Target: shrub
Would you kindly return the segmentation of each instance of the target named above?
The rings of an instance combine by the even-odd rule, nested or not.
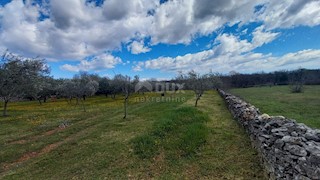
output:
[[[293,93],[302,93],[303,91],[303,84],[295,84],[290,86],[292,94]]]
[[[139,156],[139,157],[144,159],[145,158],[150,158],[154,156],[157,150],[154,137],[149,135],[142,135],[133,139],[133,149],[135,154]]]
[[[171,119],[162,119],[164,120],[160,120],[157,124],[156,122],[154,126],[153,135],[154,135],[158,137],[161,137],[162,138],[166,136],[166,134],[167,134],[172,131],[175,125],[174,121]]]

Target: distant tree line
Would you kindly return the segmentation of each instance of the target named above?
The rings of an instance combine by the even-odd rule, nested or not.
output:
[[[240,88],[257,86],[288,85],[292,85],[293,91],[301,91],[304,84],[320,84],[320,70],[314,70],[300,69],[293,71],[278,71],[270,73],[266,73],[242,74],[233,72],[228,75],[223,75],[215,73],[200,74],[194,71],[191,71],[185,74],[180,72],[177,77],[171,80],[161,81],[154,79],[147,81],[141,81],[139,76],[130,77],[126,75],[116,74],[113,78],[101,77],[96,74],[90,74],[86,72],[80,72],[72,78],[66,79],[55,79],[50,76],[50,70],[43,59],[39,58],[25,58],[7,51],[1,56],[0,63],[0,99],[3,103],[3,116],[7,116],[7,109],[9,102],[29,99],[38,101],[40,105],[50,99],[53,101],[60,98],[65,98],[70,105],[74,100],[76,105],[81,105],[86,112],[85,101],[87,97],[95,95],[102,95],[115,99],[117,95],[123,97],[124,109],[124,118],[127,117],[128,100],[130,95],[134,93],[141,94],[150,91],[158,91],[160,96],[165,96],[168,90],[174,92],[181,90],[192,90],[195,95],[195,106],[197,106],[198,102],[205,91],[218,88]]]
[[[50,70],[43,59],[37,58],[25,58],[7,51],[2,55],[0,62],[0,99],[3,103],[3,116],[7,116],[7,110],[9,102],[25,100],[37,100],[40,106],[49,100],[53,101],[63,97],[70,105],[73,101],[77,105],[81,105],[84,111],[86,111],[85,102],[88,96],[101,95],[115,99],[117,95],[123,97],[124,111],[123,119],[127,117],[127,112],[129,96],[134,93],[141,94],[150,91],[154,91],[159,92],[159,96],[165,96],[168,90],[174,92],[183,89],[189,89],[194,91],[196,99],[195,106],[196,106],[204,91],[220,87],[222,83],[218,76],[212,73],[201,75],[192,70],[186,74],[181,73],[174,79],[167,81],[159,81],[152,79],[149,81],[140,81],[139,76],[130,77],[126,75],[116,74],[113,78],[101,77],[96,74],[90,74],[86,72],[80,72],[72,78],[62,79],[55,79],[50,76]]]
[[[232,72],[228,75],[219,75],[223,83],[225,88],[242,88],[258,86],[262,86],[285,85],[289,85],[298,83],[308,85],[320,85],[320,69],[315,70],[301,69],[290,71],[285,70],[266,73],[263,72],[259,73],[247,74],[243,74]]]

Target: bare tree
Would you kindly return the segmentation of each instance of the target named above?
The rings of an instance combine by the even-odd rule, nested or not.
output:
[[[290,82],[291,92],[294,93],[299,93],[303,92],[303,88],[305,80],[304,72],[305,70],[301,68],[299,68],[299,69],[292,72],[291,72],[290,76],[290,80],[289,84]]]
[[[192,70],[188,74],[188,86],[190,86],[194,92],[196,96],[195,107],[197,107],[198,102],[203,94],[205,90],[209,89],[208,88],[208,85],[206,81],[207,77],[207,75],[201,75]]]
[[[72,80],[75,84],[75,96],[77,99],[77,104],[80,100],[81,101],[83,108],[84,111],[86,111],[85,105],[84,101],[85,101],[87,96],[91,96],[95,94],[98,90],[99,86],[99,84],[95,79],[96,76],[95,75],[91,75],[85,72],[80,72],[79,74],[75,75],[73,79]]]
[[[132,88],[131,79],[129,76],[125,75],[118,74],[114,76],[113,82],[118,86],[116,87],[121,87],[122,92],[124,96],[124,115],[123,119],[125,119],[127,116],[127,110],[129,97],[131,92],[132,92]]]
[[[207,76],[208,79],[206,80],[209,82],[207,82],[209,86],[210,89],[214,89],[221,88],[223,84],[222,79],[221,81],[220,75],[216,73],[210,72]]]
[[[7,52],[5,52],[2,57],[0,63],[0,98],[4,101],[3,116],[7,116],[7,108],[8,104],[12,99],[16,99],[21,98],[27,93],[27,90],[31,90],[38,91],[40,87],[37,84],[39,79],[40,79],[44,76],[49,73],[49,68],[45,63],[43,59],[35,58],[24,58],[20,56]]]

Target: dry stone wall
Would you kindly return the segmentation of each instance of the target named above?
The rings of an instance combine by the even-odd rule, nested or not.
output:
[[[299,179],[303,180],[314,179],[320,179],[320,130],[310,128],[301,123],[298,123],[294,120],[288,119],[282,116],[270,116],[266,114],[261,114],[259,109],[237,97],[227,93],[222,90],[218,90],[220,94],[224,99],[234,117],[245,129],[249,135],[252,143],[259,153],[266,171],[270,179]]]

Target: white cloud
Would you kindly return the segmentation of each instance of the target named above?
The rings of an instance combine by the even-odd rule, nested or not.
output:
[[[106,0],[101,6],[97,6],[93,3],[89,3],[85,0],[53,0],[42,6],[31,1],[14,0],[4,6],[0,6],[0,49],[7,48],[13,52],[28,56],[34,56],[39,55],[46,58],[56,60],[65,59],[81,61],[78,66],[66,65],[62,68],[74,71],[86,69],[96,69],[98,63],[102,63],[102,67],[115,67],[111,63],[106,65],[99,61],[88,61],[83,59],[88,56],[121,49],[123,44],[131,43],[128,47],[133,54],[144,53],[150,51],[152,47],[146,47],[144,43],[145,38],[151,38],[151,46],[161,43],[170,44],[189,44],[194,38],[210,34],[225,26],[237,23],[241,25],[252,22],[260,22],[264,25],[252,32],[254,37],[252,41],[242,39],[230,34],[222,34],[215,40],[221,44],[210,50],[194,54],[190,54],[173,58],[160,57],[155,60],[148,61],[142,66],[136,65],[135,71],[139,71],[143,68],[150,68],[155,69],[159,67],[170,69],[186,68],[191,65],[206,64],[210,62],[214,62],[221,67],[228,69],[234,68],[222,63],[236,63],[246,57],[243,61],[255,58],[269,58],[269,56],[250,52],[254,49],[272,41],[280,35],[269,30],[280,28],[289,28],[300,25],[315,26],[320,24],[320,0],[289,0],[283,1],[273,0],[269,1],[265,0],[172,0],[160,5],[159,0]],[[45,19],[40,18],[41,12],[50,17]],[[256,5],[263,5],[259,12],[255,10]]]
[[[296,26],[302,25],[311,26],[315,26],[320,24],[320,13],[319,9],[320,5],[320,0],[288,0],[284,1],[272,0],[270,1],[265,1],[265,6],[259,16],[257,16],[256,20],[263,21],[268,29],[283,28],[290,28]]]
[[[144,42],[142,41],[134,41],[128,46],[128,50],[131,51],[132,54],[138,54],[145,53],[151,51],[151,48],[146,47],[144,46]]]
[[[118,64],[122,63],[122,61],[120,58],[112,56],[113,55],[107,54],[103,54],[94,57],[90,60],[81,60],[79,64],[78,65],[74,65],[66,64],[62,66],[61,65],[61,69],[74,72],[85,71],[92,71],[92,70],[96,71],[105,69],[109,69],[113,68]]]
[[[320,50],[305,50],[287,54],[280,57],[276,57],[269,54],[254,53],[253,50],[272,41],[279,36],[279,34],[266,31],[260,26],[254,30],[252,41],[242,40],[234,35],[226,34],[219,35],[216,40],[219,44],[211,49],[192,54],[187,54],[183,56],[171,57],[162,57],[144,62],[140,62],[134,68],[141,70],[144,69],[156,69],[168,72],[176,72],[181,71],[186,72],[191,70],[195,70],[204,73],[211,71],[223,73],[235,70],[244,73],[262,71],[268,71],[284,69],[293,69],[302,66],[300,67],[313,68],[312,63],[320,62]]]
[[[30,3],[25,3],[21,0],[14,0],[2,7],[0,5],[0,46],[10,49],[12,51],[28,56],[34,56],[39,55],[51,59],[82,59],[93,54],[98,54],[106,51],[110,51],[121,48],[121,43],[126,43],[137,37],[142,38],[148,34],[147,30],[152,22],[151,16],[147,16],[148,10],[155,8],[157,4],[155,0],[137,0],[133,2],[123,1],[116,1],[112,4],[109,0],[102,7],[96,6],[83,0],[71,0],[67,1],[61,0],[56,0],[50,1],[48,12],[49,18],[40,20],[40,13],[44,12],[44,8],[39,5],[30,5]],[[120,8],[118,3],[122,3],[121,7],[126,6],[129,15],[118,18],[115,10]],[[115,9],[114,11],[109,11],[108,9]],[[108,11],[107,15],[104,11]]]
[[[265,31],[263,26],[260,26],[254,30],[252,34],[253,36],[252,42],[248,42],[246,39],[242,40],[235,36],[234,35],[226,34],[219,35],[216,39],[216,43],[217,42],[221,44],[215,48],[215,53],[220,55],[229,54],[233,55],[235,54],[246,53],[251,51],[256,48],[268,43],[271,42],[278,37],[279,33],[276,33]]]

